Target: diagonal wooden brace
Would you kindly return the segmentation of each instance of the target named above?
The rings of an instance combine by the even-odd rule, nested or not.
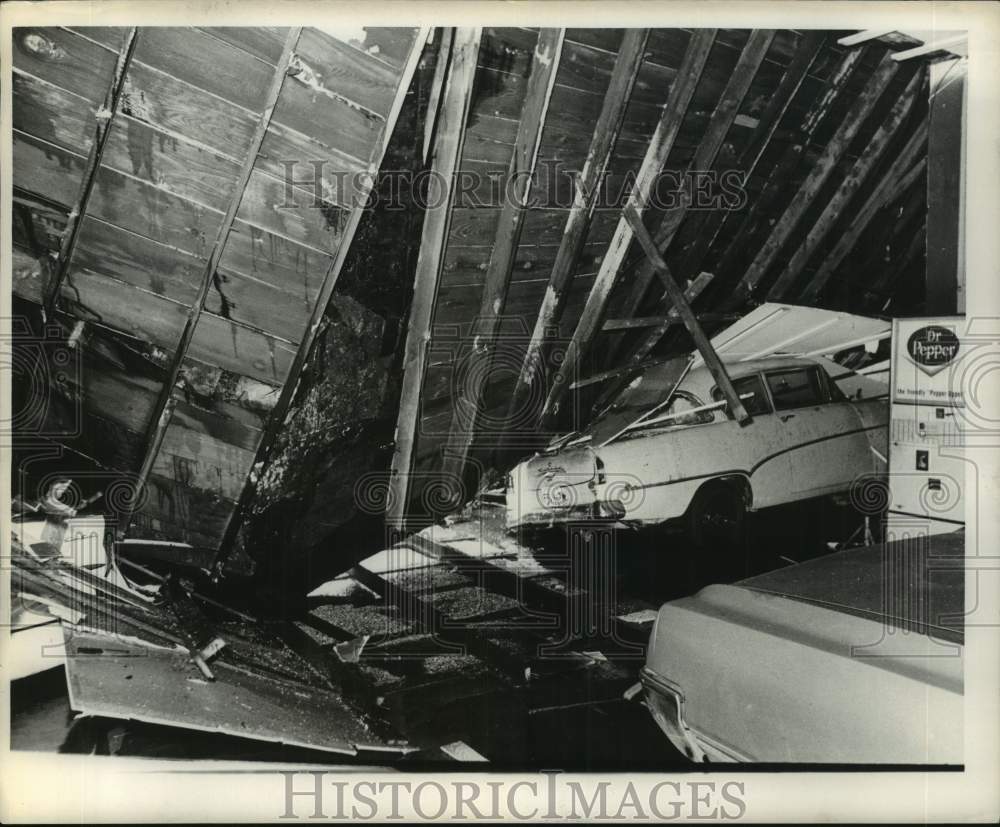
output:
[[[690,334],[728,404],[729,409],[736,420],[743,426],[752,420],[744,407],[735,390],[724,366],[698,321],[679,286],[674,279],[667,264],[660,253],[654,240],[643,223],[641,216],[632,204],[627,204],[623,210],[623,214],[646,255],[660,279],[670,301]]]

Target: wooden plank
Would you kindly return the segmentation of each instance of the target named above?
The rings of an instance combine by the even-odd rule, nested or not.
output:
[[[36,255],[22,246],[15,244],[12,248],[12,260],[11,283],[13,294],[38,304],[43,304],[51,268],[51,259],[45,255]]]
[[[189,429],[176,418],[172,418],[150,472],[190,488],[210,492],[221,498],[235,501],[253,462],[254,452],[218,440],[206,432]],[[200,515],[194,514],[193,519],[198,520]]]
[[[218,267],[228,272],[241,274],[262,281],[311,303],[318,294],[325,274],[333,261],[333,257],[240,221],[236,219],[230,232]]]
[[[188,432],[203,434],[221,443],[236,447],[246,452],[255,452],[261,436],[261,430],[250,426],[246,423],[186,401],[178,401],[174,407],[173,422]]]
[[[845,176],[822,212],[799,245],[768,292],[768,301],[779,301],[784,297],[822,241],[841,217],[856,194],[886,150],[912,109],[919,90],[923,88],[925,77],[923,71],[917,71],[867,145],[864,152]]]
[[[210,241],[221,224],[223,216],[221,212],[176,196],[172,192],[103,166],[97,173],[88,213],[124,229],[207,259]]]
[[[465,247],[457,245],[449,245],[445,255],[441,283],[442,287],[475,285],[480,287],[484,281],[492,247],[486,246]],[[512,273],[512,283],[530,281],[544,284],[549,282],[548,274],[555,264],[561,244],[527,245],[522,243],[518,248]],[[577,269],[583,273],[596,273],[606,247],[606,242],[582,244]],[[568,286],[572,274],[565,279]]]
[[[315,92],[326,91],[384,117],[388,114],[394,101],[398,78],[398,70],[351,46],[316,29],[306,28],[303,32],[296,49],[297,64],[294,60],[291,67],[293,71],[301,65],[302,69],[316,78]]]
[[[387,524],[401,530],[406,523],[410,480],[420,412],[420,398],[426,372],[426,361],[435,301],[449,227],[450,207],[454,192],[453,179],[461,158],[465,124],[472,99],[481,32],[479,28],[458,28],[455,34],[453,49],[438,126],[428,196],[429,201],[443,205],[425,215],[415,275],[413,300],[410,310],[403,365],[404,369],[386,514]]]
[[[449,446],[442,473],[461,480],[469,450],[475,435],[479,411],[492,364],[492,349],[499,327],[499,318],[503,315],[517,250],[525,221],[538,150],[557,70],[560,65],[565,29],[543,29],[539,32],[508,179],[514,191],[508,193],[500,217],[482,291],[477,319],[477,331],[469,368],[469,384],[464,388],[465,396],[455,401]]]
[[[723,311],[735,309],[750,298],[754,290],[766,273],[793,230],[843,155],[864,121],[898,70],[898,64],[891,60],[891,55],[887,53],[867,82],[863,91],[855,101],[850,112],[841,123],[773,229],[770,235],[747,268],[735,289],[722,306]]]
[[[86,155],[93,140],[93,127],[96,110],[95,106],[86,100],[32,76],[15,70],[12,75],[12,121],[14,130],[24,133],[82,156]]]
[[[191,357],[200,361],[271,384],[280,385],[287,378],[296,350],[288,343],[269,335],[207,312],[202,312],[199,317],[190,342],[189,350]]]
[[[75,203],[86,168],[86,158],[23,133],[15,132],[13,136],[13,178],[14,186],[41,196],[45,199],[70,207]]]
[[[279,389],[273,385],[196,360],[188,356],[184,360],[175,391],[175,410],[184,417],[184,403],[205,410],[215,421],[228,420],[259,432],[274,408],[278,397]],[[236,444],[240,444],[238,440],[229,439]]]
[[[292,129],[272,122],[268,129],[261,147],[256,169],[303,189],[341,206],[349,206],[359,202],[361,188],[368,165],[367,161],[357,158]]]
[[[687,168],[688,173],[711,170],[723,141],[728,133],[755,76],[774,37],[774,30],[753,30],[735,68],[717,104],[695,154]],[[630,317],[638,312],[655,275],[652,261],[647,257],[639,265],[633,275],[629,292],[621,311],[621,316]],[[687,213],[689,204],[684,198],[678,207],[665,213],[654,235],[658,249],[665,255]]]
[[[855,246],[874,216],[900,193],[905,191],[926,169],[926,157],[914,163],[915,159],[926,151],[927,123],[925,119],[914,131],[907,143],[888,170],[884,173],[862,207],[854,215],[848,228],[841,234],[833,248],[826,254],[809,283],[797,299],[798,303],[814,304],[832,275]]]
[[[510,412],[521,410],[537,379],[541,365],[546,363],[546,350],[564,311],[573,274],[581,263],[587,232],[599,192],[598,185],[604,175],[624,119],[626,105],[635,83],[645,50],[648,33],[647,29],[631,29],[626,32],[619,52],[579,179],[578,191],[583,197],[575,201],[567,216],[564,232],[549,274],[548,287],[538,313],[510,403]]]
[[[61,284],[60,304],[68,312],[81,319],[103,325],[170,350],[175,350],[187,317],[188,308],[184,305],[95,272],[79,271],[67,277]]]
[[[133,524],[130,530],[130,537],[186,542],[196,547],[216,549],[235,504],[210,492],[196,490],[179,484],[172,479],[153,474],[149,478],[142,508],[133,515]]]
[[[609,87],[617,60],[617,55],[592,47],[570,42],[565,46],[557,80],[557,84],[605,96]],[[658,107],[663,104],[664,90],[668,89],[676,76],[676,70],[644,60],[640,65],[631,93],[631,99]],[[618,53],[624,53],[629,46],[629,39],[636,30],[627,30]]]
[[[741,425],[750,422],[750,416],[733,386],[725,367],[698,321],[658,249],[655,241],[643,224],[641,215],[633,204],[627,204],[623,212],[625,218],[629,223],[646,256],[650,257],[672,305],[686,328],[725,399],[730,413]]]
[[[97,43],[116,53],[120,52],[127,41],[129,32],[129,27],[76,26],[78,27],[65,27],[70,31]]]
[[[223,27],[201,27],[201,30],[260,59],[276,65],[281,56],[284,42],[288,32],[287,28],[273,27],[248,27],[227,26]]]
[[[421,50],[425,41],[419,39],[422,35],[426,38],[426,29],[399,27],[363,27],[364,38],[359,40],[347,39],[353,46],[400,70],[406,70],[415,49]],[[331,29],[324,27],[324,31],[329,34]]]
[[[126,76],[121,105],[122,113],[221,152],[232,158],[240,159],[249,147],[258,117],[236,105],[216,97],[196,87],[133,60]]]
[[[540,428],[544,430],[558,414],[560,402],[583,356],[599,329],[607,302],[627,253],[634,232],[623,217],[619,222],[587,301],[557,374],[552,378],[540,418]],[[716,33],[713,29],[700,30],[692,36],[677,78],[671,88],[659,122],[648,148],[628,203],[644,207],[672,147],[683,118],[706,63]]]
[[[136,60],[219,97],[256,113],[261,113],[265,110],[274,67],[254,58],[242,50],[192,28],[186,27],[143,27],[135,55]]]
[[[26,193],[18,192],[12,200],[12,233],[14,241],[36,257],[47,252],[51,254],[53,267],[60,246],[67,219],[67,209]]]
[[[239,172],[239,165],[227,157],[152,127],[138,120],[123,116],[117,118],[110,131],[102,158],[105,166],[131,175],[170,192],[178,197],[222,211],[228,203]]]
[[[81,97],[94,106],[100,105],[111,81],[116,60],[115,54],[69,31],[55,27],[17,27],[13,33],[12,63],[14,67]]]
[[[288,77],[273,111],[272,122],[288,127],[351,156],[363,159],[369,158],[373,148],[379,145],[386,122],[380,117],[327,94],[316,92],[309,83],[310,77],[303,72]]]
[[[681,320],[675,308],[671,308],[665,316],[647,317],[636,317],[621,319],[607,319],[602,326],[602,331],[606,331],[618,329],[631,329],[650,326],[655,327],[668,327]],[[693,302],[711,281],[713,277],[711,273],[701,273],[687,285],[684,291],[684,297],[689,304]],[[699,314],[699,319],[708,318],[710,314]]]
[[[262,330],[293,343],[299,342],[309,318],[311,309],[311,302],[300,294],[293,294],[275,285],[237,273],[225,270],[221,265],[216,271],[216,277],[205,301],[205,309],[210,312]]]
[[[197,294],[201,274],[205,265],[204,259],[119,228],[91,216],[83,219],[75,254],[69,269],[69,277],[78,272],[90,272],[107,276],[182,303],[191,303]]]
[[[236,216],[239,220],[324,253],[336,254],[350,212],[298,187],[288,186],[284,182],[254,168],[249,177]]]
[[[450,62],[454,31],[454,27],[438,27],[436,31],[438,43],[433,77],[427,103],[424,125],[422,156],[425,167],[429,164],[431,149],[434,143],[437,122],[443,89],[448,67]]]

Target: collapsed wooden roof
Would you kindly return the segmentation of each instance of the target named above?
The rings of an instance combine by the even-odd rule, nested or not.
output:
[[[884,309],[902,280],[918,272],[922,263],[927,94],[923,64],[894,60],[895,52],[913,44],[897,37],[843,47],[838,32],[674,30],[493,30],[457,32],[444,99],[437,169],[445,178],[458,170],[445,217],[424,226],[398,430],[391,507],[397,520],[459,502],[488,468],[510,464],[498,450],[525,451],[549,434],[572,430],[586,420],[595,401],[606,401],[638,367],[665,350],[692,348],[670,311],[652,265],[637,247],[621,207],[636,206],[676,278],[710,330],[767,298],[868,312]],[[485,182],[498,173],[535,182],[531,188],[510,187],[499,204],[463,181]],[[671,197],[685,185],[690,198]]]
[[[923,260],[927,113],[925,62],[893,59],[913,42],[883,37],[852,46],[837,43],[843,32],[438,28],[429,50],[438,54],[426,113],[431,175],[422,237],[413,278],[388,510],[396,525],[411,513],[439,513],[453,506],[491,466],[500,466],[551,432],[567,430],[651,359],[691,347],[621,211],[632,203],[709,332],[767,298],[866,313],[919,306]],[[182,540],[214,551],[230,545],[271,439],[284,425],[298,380],[363,211],[364,195],[339,186],[343,173],[377,172],[428,33],[414,29],[17,29],[14,39],[14,291],[45,312],[86,367],[53,415],[64,419],[60,442],[147,487],[128,509],[129,536]],[[702,200],[676,199],[678,185]]]

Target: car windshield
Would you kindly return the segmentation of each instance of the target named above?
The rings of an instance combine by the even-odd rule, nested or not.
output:
[[[686,391],[677,391],[673,398],[667,406],[636,425],[634,429],[677,427],[711,423],[714,419],[715,415],[713,410],[706,410],[705,403],[692,394]]]

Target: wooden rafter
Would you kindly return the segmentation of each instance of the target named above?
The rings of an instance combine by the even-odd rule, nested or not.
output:
[[[453,396],[451,428],[443,468],[444,475],[454,479],[459,490],[466,459],[475,434],[480,406],[490,371],[499,322],[505,307],[514,262],[528,205],[541,138],[561,56],[566,29],[540,29],[534,53],[512,159],[509,167],[507,191],[495,235],[475,324],[475,338],[465,374],[469,381]]]
[[[599,188],[623,123],[628,103],[643,60],[648,34],[648,29],[628,29],[624,36],[576,188],[577,196],[570,210],[546,290],[514,389],[508,411],[512,414],[520,409],[530,395],[540,369],[546,362],[546,348],[564,310],[575,270],[598,198]]]
[[[481,28],[458,28],[455,33],[437,131],[427,198],[436,207],[426,212],[414,280],[414,294],[410,311],[403,367],[404,371],[386,509],[386,521],[389,526],[401,531],[405,526],[411,474],[420,410],[421,393],[427,366],[427,354],[434,308],[451,218],[451,206],[454,198],[456,174],[461,156],[481,37]]]
[[[775,35],[775,30],[753,30],[745,46],[714,111],[688,168],[689,172],[707,171],[713,166],[715,159]],[[631,288],[621,311],[623,317],[632,317],[639,311],[655,275],[653,262],[647,257],[638,266],[632,276]],[[665,255],[687,213],[688,203],[686,198],[678,208],[667,212],[663,217],[654,237],[658,249]]]
[[[879,181],[865,203],[853,218],[849,227],[839,238],[832,250],[824,256],[823,260],[810,282],[797,298],[798,303],[810,304],[816,301],[832,275],[857,243],[875,215],[885,206],[893,201],[910,186],[926,167],[926,157],[917,161],[918,154],[924,152],[927,136],[927,125],[925,120],[913,133],[902,151]]]
[[[735,168],[744,171],[743,180],[744,186],[755,174],[770,140],[810,70],[818,60],[825,46],[825,36],[817,33],[807,41],[788,67],[776,91],[762,114],[752,140],[736,161]],[[693,221],[694,242],[684,253],[676,271],[683,277],[700,265],[730,213],[725,210],[695,212],[687,218],[689,222]],[[638,343],[624,362],[624,368],[619,371],[607,371],[605,376],[621,380],[609,384],[598,403],[598,408],[617,392],[625,378],[644,362],[669,329],[670,325],[662,324],[652,329]],[[846,80],[857,56],[847,60],[833,77],[841,82]],[[820,99],[829,102],[832,97],[823,94]],[[807,115],[808,120],[813,119],[811,110]]]
[[[650,235],[643,224],[641,216],[632,204],[627,204],[624,210],[624,217],[630,225],[645,254],[650,258],[672,305],[690,335],[728,405],[729,410],[735,419],[742,424],[749,422],[750,416],[743,405],[739,396],[732,384],[724,365],[698,321],[657,247],[655,241]]]
[[[909,114],[923,85],[924,73],[917,71],[849,172],[845,176],[824,209],[785,266],[768,293],[768,301],[778,301],[782,300],[824,238],[840,218],[850,202],[878,162]]]
[[[271,80],[266,99],[265,114],[256,125],[253,136],[243,161],[229,205],[217,231],[200,283],[199,290],[190,309],[169,370],[152,413],[144,442],[146,447],[137,478],[137,491],[143,491],[171,420],[174,388],[176,384],[202,312],[227,240],[270,122],[270,114],[274,108],[301,32],[300,27],[290,29],[284,43],[282,54]],[[127,532],[133,515],[131,511],[121,528],[122,537]]]
[[[891,59],[891,53],[887,52],[849,112],[809,172],[741,279],[721,308],[725,311],[734,309],[749,299],[800,221],[805,211],[813,202],[824,184],[845,153],[851,142],[898,70],[898,64]]]
[[[672,149],[686,111],[706,63],[716,34],[715,29],[698,29],[691,37],[678,73],[670,89],[667,101],[645,154],[627,205],[639,210],[645,208],[664,164]],[[552,379],[538,424],[544,430],[558,413],[560,404],[581,359],[589,348],[594,336],[599,330],[610,293],[616,282],[634,234],[632,227],[623,216],[619,221],[614,235],[602,260],[601,266],[558,372]]]
[[[44,299],[46,308],[51,311],[57,307],[62,286],[65,281],[74,254],[82,220],[87,211],[97,174],[114,120],[118,112],[126,77],[135,49],[139,29],[134,27],[129,29],[117,59],[110,84],[101,109],[95,120],[95,137],[91,145],[76,202],[68,215],[60,246],[50,293]]]
[[[450,61],[454,35],[454,29],[450,27],[439,28],[440,38],[437,59],[425,116],[424,133],[422,156],[425,165],[429,162],[431,149],[433,145],[441,99],[445,79]]]

